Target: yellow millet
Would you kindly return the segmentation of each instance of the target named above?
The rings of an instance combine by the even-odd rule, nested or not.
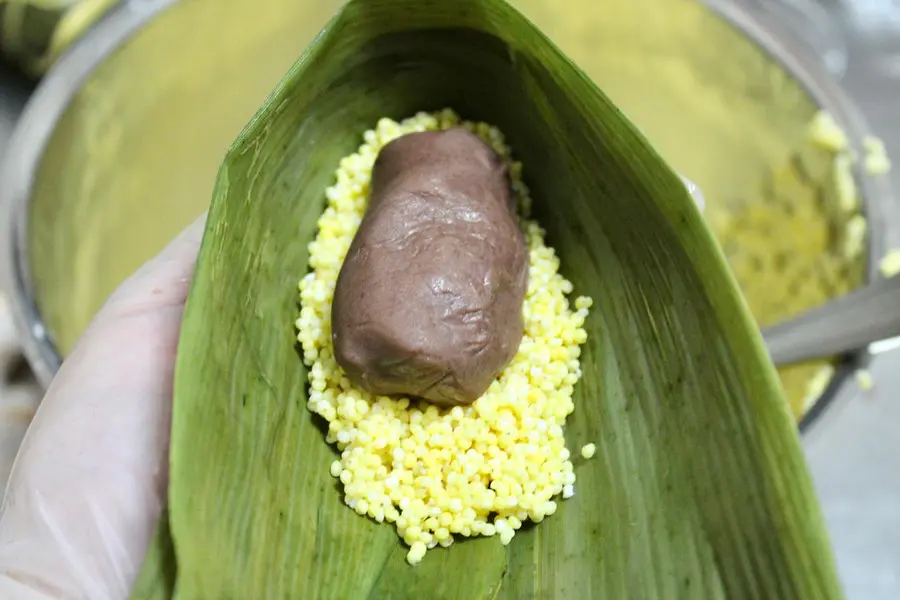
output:
[[[871,373],[865,369],[858,369],[855,373],[857,384],[861,391],[867,392],[873,389],[874,383]]]
[[[558,273],[560,262],[553,249],[544,244],[544,230],[528,218],[530,195],[521,178],[522,164],[513,161],[500,131],[486,124],[463,122],[449,109],[433,114],[420,113],[400,123],[382,118],[374,129],[365,133],[363,146],[340,162],[335,184],[326,190],[327,206],[319,220],[317,237],[309,246],[310,273],[300,281],[301,313],[296,325],[309,373],[309,410],[328,421],[327,443],[336,445],[341,458],[330,465],[330,473],[343,483],[346,504],[359,514],[394,524],[409,549],[407,560],[411,565],[420,562],[429,548],[451,546],[455,536],[497,536],[507,545],[526,520],[538,522],[557,511],[556,497],[574,495],[575,475],[563,434],[564,421],[573,410],[573,389],[580,377],[580,346],[588,339],[584,325],[592,299],[579,296],[571,307],[568,298],[574,287]],[[516,356],[482,397],[470,406],[444,409],[403,398],[375,397],[353,387],[335,362],[331,338],[331,303],[338,272],[366,208],[371,172],[376,156],[385,144],[406,133],[449,128],[462,125],[477,134],[507,161],[530,251],[529,283],[523,310],[526,331]]]
[[[815,144],[827,150],[835,152],[840,152],[849,148],[849,144],[848,139],[845,133],[837,123],[831,114],[826,111],[822,110],[817,112],[810,124],[808,131],[809,139]]]
[[[883,277],[890,278],[900,274],[900,248],[890,250],[882,259],[879,263],[879,269]]]
[[[839,206],[845,213],[852,213],[857,211],[860,207],[860,200],[853,173],[852,166],[852,157],[846,153],[840,153],[835,156],[833,166],[834,182]]]
[[[833,365],[828,364],[821,367],[807,384],[806,395],[803,404],[804,408],[804,412],[808,411],[824,393],[828,387],[835,373],[835,369]]]
[[[586,459],[590,459],[595,455],[596,451],[596,447],[594,443],[590,443],[582,447],[581,452],[582,457]]]
[[[845,257],[850,258],[855,258],[861,255],[865,246],[867,231],[867,224],[864,216],[860,214],[855,214],[847,221],[843,249]]]
[[[881,175],[889,172],[891,168],[891,164],[883,142],[879,139],[874,137],[866,137],[863,141],[863,145],[865,150],[864,167],[867,173],[871,175]]]

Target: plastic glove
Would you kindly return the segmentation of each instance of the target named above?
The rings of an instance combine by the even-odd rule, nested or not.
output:
[[[26,435],[12,470],[0,516],[0,598],[7,600],[124,600],[128,596],[148,546],[166,494],[168,478],[167,456],[174,362],[183,309],[203,229],[202,217],[117,289],[97,315],[52,382]]]
[[[0,598],[7,600],[126,600],[138,573],[166,497],[168,478],[167,462],[174,362],[183,309],[203,229],[203,217],[117,289],[89,327],[52,382],[27,433],[12,470],[0,518]],[[696,185],[684,180],[702,211],[704,201]]]

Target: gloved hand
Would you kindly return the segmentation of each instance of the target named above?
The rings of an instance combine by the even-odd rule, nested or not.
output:
[[[59,371],[46,394],[25,437],[12,470],[0,516],[0,597],[4,600],[123,600],[127,598],[142,562],[165,499],[168,479],[167,457],[174,362],[183,309],[206,218],[201,218],[120,286],[103,307]]]
[[[168,449],[174,361],[184,305],[205,222],[202,216],[159,254],[121,285],[102,308],[54,379],[26,435],[10,476],[0,519],[0,600],[126,600],[134,584],[166,497],[168,478]],[[702,210],[705,203],[696,185],[685,179],[686,185]]]

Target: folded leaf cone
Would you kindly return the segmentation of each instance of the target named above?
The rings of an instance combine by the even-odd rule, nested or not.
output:
[[[135,591],[136,598],[223,599],[498,599],[828,599],[841,597],[831,553],[791,416],[756,328],[722,256],[681,181],[614,105],[528,21],[502,0],[351,0],[313,42],[236,141],[221,166],[184,322],[178,357],[172,430],[169,508]],[[579,492],[539,525],[525,527],[506,548],[495,537],[468,540],[431,552],[419,566],[409,567],[394,528],[362,518],[346,507],[327,468],[336,455],[305,406],[307,374],[295,349],[296,283],[306,272],[310,242],[338,161],[359,146],[361,134],[382,117],[399,118],[444,107],[500,127],[525,170],[537,217],[560,256],[563,274],[595,302],[567,436],[574,456],[582,443],[596,443],[597,457],[576,463]]]

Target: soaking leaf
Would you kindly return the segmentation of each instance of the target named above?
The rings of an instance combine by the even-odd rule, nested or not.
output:
[[[833,562],[792,419],[756,328],[717,247],[678,178],[610,101],[527,20],[501,0],[351,0],[310,46],[232,147],[221,168],[185,317],[178,359],[172,432],[169,524],[177,561],[176,599],[282,598],[353,600],[433,597],[458,600],[539,598],[828,599],[841,597]],[[307,249],[338,161],[359,146],[361,134],[382,117],[398,118],[445,107],[500,127],[524,168],[538,218],[576,290],[595,299],[567,439],[574,456],[584,443],[597,444],[596,458],[576,461],[577,494],[539,525],[524,528],[506,548],[495,538],[468,540],[430,552],[418,567],[410,567],[393,527],[361,518],[343,504],[339,487],[327,471],[336,455],[306,407],[306,372],[295,347],[296,281],[307,272]],[[147,563],[141,581],[163,585],[176,569],[157,546],[156,560]]]

